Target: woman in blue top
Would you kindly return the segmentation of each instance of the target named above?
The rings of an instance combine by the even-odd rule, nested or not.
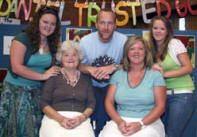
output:
[[[112,77],[106,98],[105,103],[106,110],[108,114],[112,120],[106,124],[99,137],[126,137],[124,136],[133,137],[165,137],[164,127],[160,119],[161,114],[164,112],[166,95],[166,91],[164,79],[159,71],[152,71],[150,68],[152,64],[152,58],[151,54],[148,50],[147,45],[141,37],[137,36],[133,36],[128,39],[126,43],[124,48],[123,63],[123,69],[117,71]],[[115,109],[114,105],[115,101],[118,107]]]
[[[52,55],[55,54],[60,40],[60,21],[58,17],[58,12],[55,8],[51,7],[45,7],[38,10],[38,12],[34,15],[33,19],[30,23],[26,30],[18,34],[14,39],[11,44],[10,55],[10,68],[4,82],[3,88],[3,92],[1,93],[0,112],[0,137],[38,137],[38,133],[42,115],[39,103],[39,99],[41,92],[41,85],[42,81],[47,79],[52,76],[59,74],[59,68],[55,66],[50,68],[52,61]]]

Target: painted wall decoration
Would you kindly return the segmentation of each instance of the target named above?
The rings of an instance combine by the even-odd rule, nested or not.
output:
[[[74,40],[76,42],[80,42],[80,39],[84,36],[92,32],[92,29],[78,28],[66,28],[66,40]]]
[[[141,11],[143,20],[146,24],[150,23],[150,19],[148,19],[148,14],[155,13],[157,13],[157,15],[161,15],[161,7],[165,7],[167,11],[166,15],[162,15],[168,18],[172,17],[171,16],[172,10],[172,5],[165,0],[139,0],[133,1],[125,0],[117,1],[111,0],[111,8],[116,12],[117,16],[123,16],[123,19],[121,20],[116,19],[117,26],[123,26],[128,24],[129,20],[129,18],[132,18],[132,24],[135,26],[137,23],[136,16],[136,9],[137,7],[141,7]],[[9,17],[10,13],[14,13],[16,18],[18,19],[23,17],[26,21],[30,19],[30,16],[32,12],[36,12],[41,6],[42,5],[51,6],[55,6],[60,8],[59,13],[60,18],[62,19],[63,11],[66,11],[65,6],[67,2],[66,0],[59,0],[55,1],[49,0],[0,0],[0,16],[4,16]],[[87,18],[87,26],[91,28],[92,24],[96,21],[96,18],[97,14],[93,15],[92,12],[94,10],[99,11],[100,9],[105,7],[106,5],[105,1],[100,2],[96,3],[95,1],[91,2],[85,1],[84,3],[80,3],[76,1],[73,5],[74,8],[78,9],[78,14],[75,18],[79,19],[78,20],[78,25],[82,27],[82,21],[84,16],[88,17]],[[173,0],[177,14],[181,17],[185,17],[187,14],[196,15],[197,15],[197,9],[192,9],[191,4],[191,0],[184,0],[186,1],[178,0]],[[128,13],[128,11],[121,9],[125,7],[128,8],[132,11]],[[155,5],[154,7],[150,7],[146,8],[149,4]],[[8,5],[6,9],[3,8],[3,4],[4,4]],[[36,6],[35,11],[32,11],[32,6]],[[87,11],[87,15],[83,14],[84,9],[85,10]]]
[[[94,2],[90,2],[88,5],[88,17],[87,26],[90,27],[91,26],[91,22],[96,22],[97,14],[95,15],[92,14],[93,9],[97,11],[98,13],[100,11],[100,7]]]
[[[84,8],[88,8],[88,3],[87,2],[83,3],[81,3],[75,2],[74,7],[78,8],[79,10],[79,26],[82,26],[82,15],[83,17],[82,12],[83,7]]]
[[[2,88],[3,81],[7,73],[7,69],[4,69],[0,68],[0,93],[1,91],[3,87]]]
[[[191,62],[194,68],[195,64],[195,51],[194,53],[195,49],[195,36],[191,35],[175,35],[175,39],[176,38],[182,41],[186,48],[190,58]]]

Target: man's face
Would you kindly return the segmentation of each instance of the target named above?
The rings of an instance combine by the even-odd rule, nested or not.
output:
[[[95,24],[99,34],[99,39],[103,42],[109,42],[111,40],[113,33],[116,28],[115,19],[114,19],[115,17],[113,13],[111,12],[105,11],[103,11],[98,14],[98,19],[96,23],[97,24]]]

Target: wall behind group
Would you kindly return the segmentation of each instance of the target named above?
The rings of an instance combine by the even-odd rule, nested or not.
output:
[[[193,76],[195,84],[195,88],[197,89],[197,61],[195,60],[197,51],[197,30],[197,24],[196,26],[197,18],[197,0],[0,0],[0,24],[13,24],[16,22],[23,25],[0,25],[0,69],[7,69],[9,62],[9,55],[7,55],[10,44],[11,38],[17,34],[20,31],[25,28],[32,16],[37,10],[41,5],[56,5],[59,10],[59,15],[63,24],[68,26],[62,26],[62,40],[73,38],[74,39],[80,41],[80,37],[86,34],[96,30],[94,27],[94,22],[99,9],[103,6],[105,1],[105,6],[109,8],[114,7],[117,15],[117,19],[116,17],[118,27],[117,31],[119,31],[128,35],[134,35],[132,34],[143,35],[143,31],[147,31],[149,24],[144,22],[150,20],[154,16],[159,14],[159,13],[163,16],[167,16],[173,23],[175,31],[175,35],[178,35],[178,37],[184,37],[183,40],[186,39],[192,43],[193,42],[194,59],[193,62],[194,67]],[[195,102],[196,108],[193,116],[185,132],[183,137],[196,137],[197,127],[197,90],[195,90]],[[179,31],[180,27],[180,19],[185,19],[184,26],[186,31]],[[63,2],[64,8],[58,7],[58,2]],[[142,7],[142,3],[139,4],[137,3],[143,1],[144,7]],[[79,30],[75,30],[77,26]]]
[[[197,20],[197,0],[0,0],[0,17],[7,17],[3,20],[2,18],[0,22],[2,22],[5,20],[9,23],[13,19],[17,19],[21,21],[21,24],[27,24],[32,16],[38,9],[42,5],[52,5],[57,6],[60,12],[59,13],[62,23],[70,26],[79,27],[94,27],[95,18],[99,10],[103,7],[111,8],[115,10],[117,16],[116,21],[119,28],[132,28],[141,29],[148,28],[148,23],[152,17],[156,15],[160,15],[168,17],[173,23],[175,29],[179,29],[180,18],[185,18],[185,30],[197,30],[197,25],[194,24]]]
[[[0,69],[5,69],[8,67],[9,59],[9,55],[7,55],[9,51],[8,50],[10,45],[11,39],[15,35],[26,27],[26,25],[5,25],[1,24],[0,27]],[[62,29],[62,41],[68,39],[72,39],[78,41],[80,41],[80,38],[87,34],[97,30],[95,28],[79,27],[67,27],[63,26]],[[193,47],[194,53],[195,58],[196,58],[197,48],[196,49],[197,41],[197,32],[195,31],[180,31],[176,30],[175,32],[175,36],[179,37],[185,43],[191,42],[190,48],[191,47]],[[196,137],[197,125],[196,126],[197,120],[197,90],[195,90],[195,104],[196,108],[194,113],[192,117],[188,127],[187,127],[183,137]],[[118,31],[125,34],[129,36],[134,35],[143,35],[145,38],[148,31],[147,29],[117,29],[117,31]],[[193,76],[195,84],[195,88],[197,89],[197,76],[196,78],[197,72],[197,61],[194,59],[193,63],[194,67]]]

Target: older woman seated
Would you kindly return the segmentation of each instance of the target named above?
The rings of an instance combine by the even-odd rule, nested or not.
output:
[[[125,44],[123,58],[123,69],[117,71],[112,77],[108,91],[105,101],[106,110],[112,120],[106,124],[104,128],[101,132],[99,137],[155,137],[165,137],[164,127],[160,119],[161,114],[164,112],[165,108],[166,91],[164,79],[159,71],[154,71],[150,69],[152,64],[152,58],[151,54],[148,50],[147,45],[141,37],[137,36],[129,37]],[[115,101],[117,105],[117,111],[114,106]]]
[[[45,114],[44,118],[43,118],[41,127],[40,132],[40,137],[94,137],[94,133],[90,123],[89,117],[92,113],[94,109],[95,103],[95,99],[91,84],[89,77],[81,73],[78,69],[79,62],[82,57],[82,53],[80,48],[78,44],[72,41],[64,41],[60,49],[57,54],[57,61],[61,61],[62,65],[61,74],[57,76],[52,77],[48,80],[46,82],[44,86],[42,95],[41,100],[41,105],[42,109]]]

